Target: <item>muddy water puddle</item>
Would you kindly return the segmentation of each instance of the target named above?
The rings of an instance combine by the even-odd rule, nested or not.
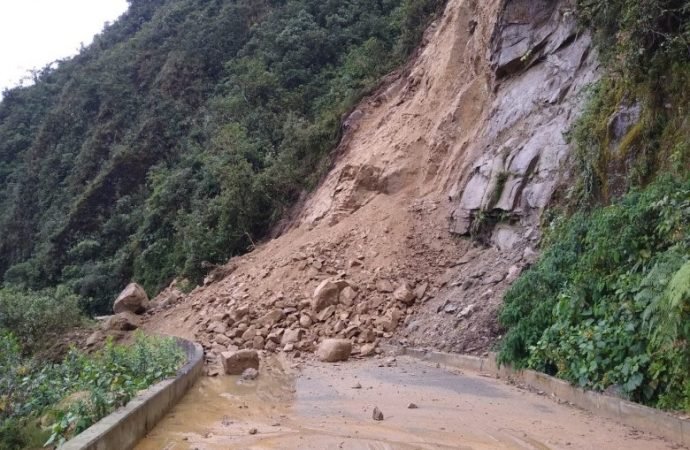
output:
[[[448,371],[401,358],[393,367],[379,367],[380,360],[355,361],[339,365],[303,363],[297,372],[291,364],[275,359],[264,364],[259,379],[252,382],[240,382],[237,377],[203,378],[150,434],[137,446],[137,450],[242,449],[497,449],[617,448],[634,449],[666,448],[666,443],[558,404],[551,400],[484,377]],[[372,421],[373,407],[379,407],[384,413],[384,421]],[[407,408],[413,402],[418,408]]]

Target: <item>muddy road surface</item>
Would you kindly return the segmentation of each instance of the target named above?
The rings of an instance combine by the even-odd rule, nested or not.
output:
[[[274,360],[262,366],[260,378],[255,381],[242,382],[236,377],[203,378],[154,430],[138,445],[137,450],[238,449],[612,449],[639,450],[679,448],[668,442],[592,415],[549,398],[475,374],[444,369],[399,356],[396,361],[377,359],[328,365],[312,362],[293,363]],[[374,408],[379,408],[384,417],[381,422],[372,419]]]

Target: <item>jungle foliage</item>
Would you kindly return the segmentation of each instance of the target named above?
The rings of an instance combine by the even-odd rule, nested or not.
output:
[[[500,350],[501,362],[548,372],[584,387],[601,390],[661,408],[690,410],[690,116],[686,106],[690,103],[690,0],[657,0],[642,2],[634,0],[578,0],[577,7],[582,23],[593,31],[604,68],[603,79],[590,89],[587,107],[569,134],[576,157],[576,181],[565,202],[553,211],[541,259],[514,284],[506,295],[500,321],[508,329]],[[612,119],[623,110],[639,109],[639,117],[620,138],[613,137]]]
[[[29,291],[10,287],[0,288],[0,334],[6,334],[10,333],[18,339],[22,347],[22,353],[29,354],[44,351],[50,347],[59,338],[69,331],[85,324],[85,319],[82,314],[79,298],[63,286],[55,288],[47,288],[40,291]]]
[[[119,407],[125,404],[140,391],[163,379],[173,376],[185,361],[185,355],[171,338],[159,338],[137,335],[134,343],[129,346],[120,346],[109,343],[96,354],[88,355],[72,350],[60,364],[48,364],[23,356],[19,343],[13,335],[0,332],[0,449],[16,450],[58,445],[71,438]]]
[[[117,292],[131,279],[136,279],[152,294],[180,274],[197,283],[204,275],[202,262],[221,263],[241,252],[267,232],[304,191],[312,187],[329,164],[329,152],[339,140],[341,119],[361,96],[373,88],[381,76],[403,62],[417,44],[426,24],[442,4],[442,0],[129,0],[129,10],[76,56],[35,73],[35,85],[7,90],[0,105],[0,281],[35,290],[63,284],[85,300],[88,312],[106,312]]]

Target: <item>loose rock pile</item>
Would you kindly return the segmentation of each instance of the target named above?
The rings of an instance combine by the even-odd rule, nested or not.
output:
[[[315,352],[321,343],[321,359],[325,361],[337,361],[347,359],[350,355],[371,356],[377,353],[377,343],[382,338],[390,338],[392,334],[405,320],[415,302],[427,299],[429,283],[413,283],[403,279],[394,280],[378,277],[363,283],[357,283],[341,274],[320,281],[308,299],[300,295],[299,291],[291,293],[291,299],[281,292],[260,303],[252,305],[250,296],[237,297],[241,283],[225,298],[213,298],[205,304],[201,300],[191,304],[200,330],[196,336],[206,350],[210,361],[216,360],[218,356],[229,350],[249,349],[273,352]]]

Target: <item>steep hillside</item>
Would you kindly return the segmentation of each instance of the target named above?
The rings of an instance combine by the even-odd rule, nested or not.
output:
[[[160,308],[148,325],[149,329],[186,335],[204,342],[211,359],[230,344],[271,349],[287,347],[310,352],[322,336],[354,337],[359,350],[370,351],[366,344],[389,338],[412,345],[481,353],[489,349],[501,332],[496,320],[503,293],[525,267],[534,262],[539,218],[568,167],[568,148],[562,133],[578,115],[581,89],[596,76],[589,36],[577,32],[575,18],[566,6],[557,2],[480,2],[452,0],[426,33],[423,46],[413,61],[357,107],[345,122],[345,136],[336,151],[334,164],[315,191],[293,212],[290,227],[280,237],[219,269],[187,297],[172,288],[160,295]],[[332,289],[341,290],[341,302],[331,307],[313,299],[316,287]]]
[[[130,0],[129,10],[75,58],[44,69],[31,87],[9,90],[0,104],[0,281],[34,289],[64,284],[84,298],[90,312],[106,312],[118,291],[133,277],[154,294],[179,274],[199,283],[210,264],[224,262],[263,236],[304,190],[312,187],[328,163],[328,151],[339,142],[341,116],[386,73],[406,59],[440,2],[435,0],[337,1],[164,0],[150,1]]]

